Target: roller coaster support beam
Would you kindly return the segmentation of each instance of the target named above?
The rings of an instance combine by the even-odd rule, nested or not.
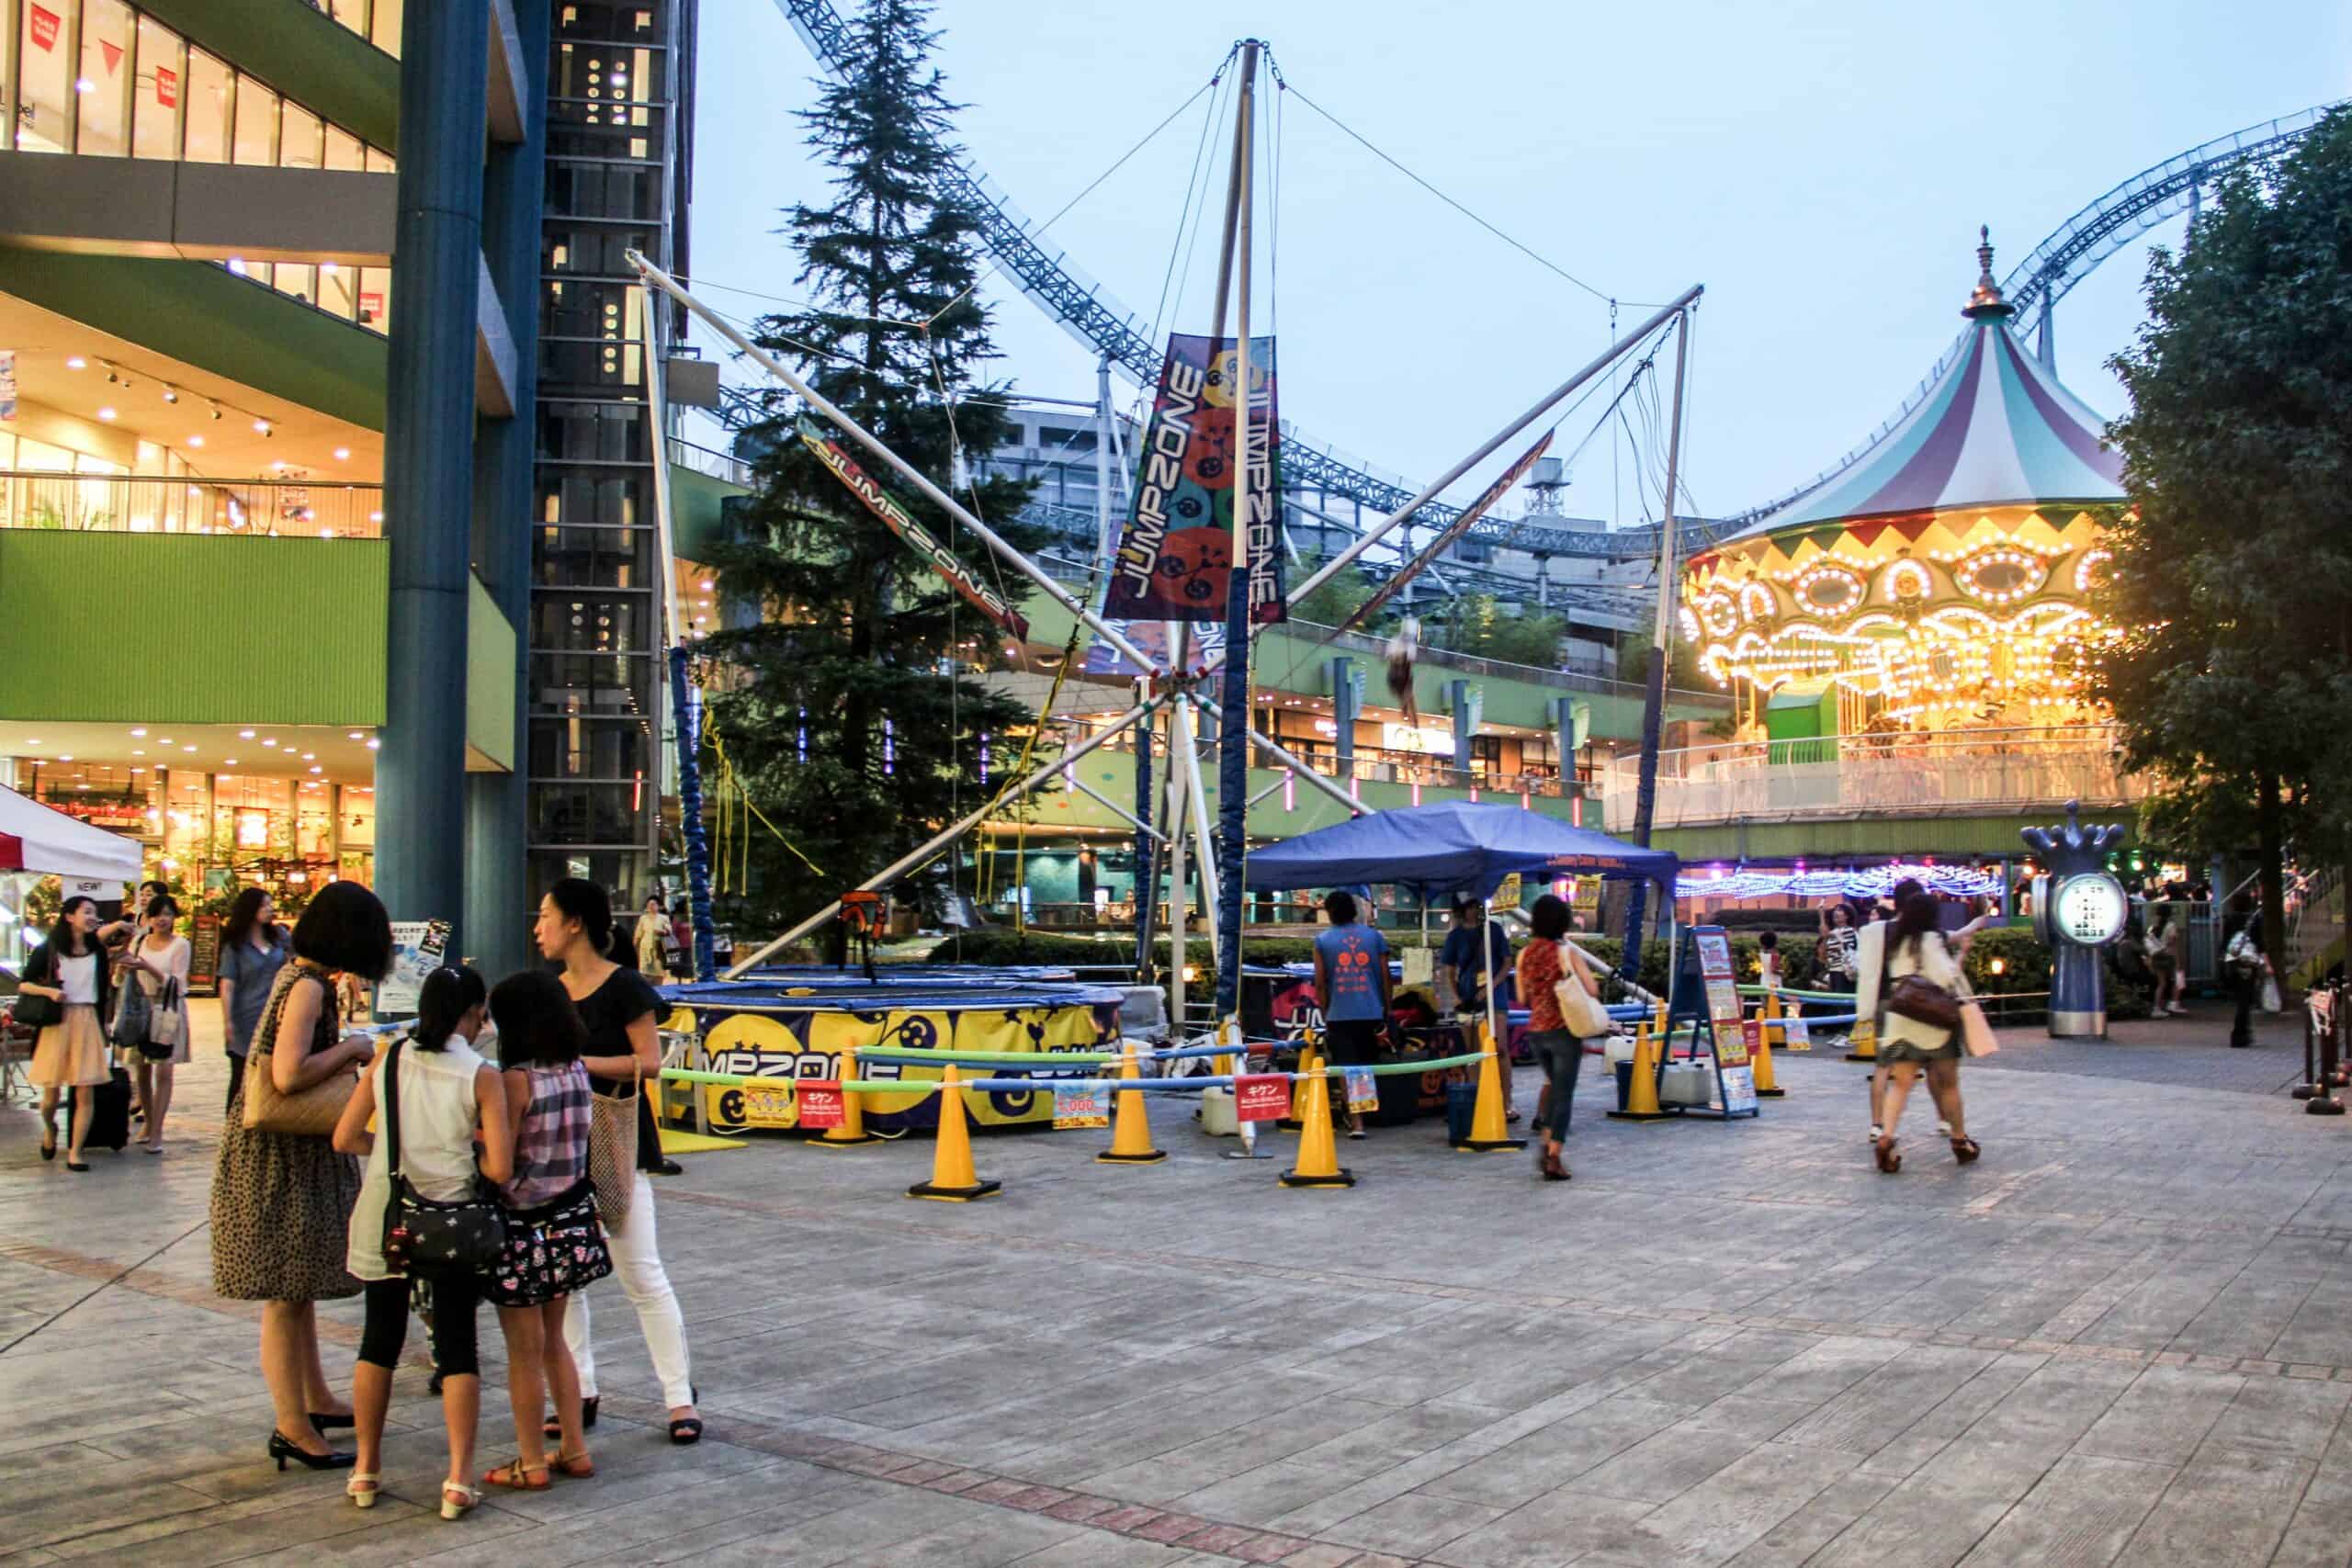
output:
[[[1156,695],[1131,708],[1083,742],[1034,770],[992,798],[857,886],[862,890],[881,890],[908,873],[919,868],[987,818],[989,813],[1018,800],[1054,777],[1060,771],[1109,742],[1133,724],[1148,721],[1151,715],[1169,699]],[[842,905],[835,900],[731,966],[721,977],[730,980],[738,979],[786,946],[812,933],[837,916]]]
[[[1646,849],[1651,841],[1665,702],[1673,642],[1678,579],[1675,513],[1687,365],[1688,316],[1677,323],[1677,358],[1670,419],[1653,644],[1647,675],[1634,833],[1635,844]],[[1643,943],[1647,882],[1636,880],[1630,890],[1622,969],[1628,977],[1638,972]],[[1672,919],[1671,894],[1667,896],[1667,913]]]
[[[1140,671],[1157,671],[1157,662],[1136,649],[1111,623],[1072,597],[1058,583],[938,487],[919,469],[905,461],[770,354],[754,344],[736,327],[704,306],[667,273],[633,249],[626,253],[628,261],[644,280],[666,292],[870,452],[929,500],[974,533],[1008,565],[1030,580],[1042,592],[1091,628]]]
[[[1476,466],[1647,338],[1649,334],[1693,305],[1703,293],[1703,285],[1693,285],[1657,312],[1454,465],[1400,508],[1387,515],[1290,592],[1292,600],[1302,599],[1351,564],[1370,547]]]
[[[1219,1020],[1238,1019],[1244,904],[1243,864],[1247,851],[1247,743],[1241,739],[1250,720],[1251,585],[1258,565],[1251,553],[1255,404],[1251,360],[1251,292],[1255,82],[1262,46],[1252,38],[1244,41],[1237,97],[1236,155],[1228,205],[1229,254],[1236,265],[1235,389],[1237,450],[1226,617],[1226,648],[1237,651],[1221,672],[1219,698],[1219,816],[1216,854],[1221,873],[1221,888],[1211,900],[1217,912],[1216,1005]],[[1274,511],[1271,533],[1279,529],[1280,495],[1274,492],[1270,471],[1267,502]]]
[[[1259,748],[1274,757],[1298,777],[1330,797],[1351,816],[1365,814],[1369,809],[1327,777],[1317,772],[1269,737],[1251,728],[1249,731],[1250,738]]]

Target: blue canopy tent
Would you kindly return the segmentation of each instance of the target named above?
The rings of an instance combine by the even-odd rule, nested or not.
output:
[[[1374,812],[1249,853],[1245,868],[1247,887],[1266,890],[1386,883],[1414,887],[1425,902],[1451,893],[1468,892],[1487,901],[1509,876],[1594,875],[1658,881],[1670,910],[1679,860],[1670,852],[1645,849],[1513,806],[1455,801]],[[1493,987],[1487,988],[1490,1033],[1495,1029]]]

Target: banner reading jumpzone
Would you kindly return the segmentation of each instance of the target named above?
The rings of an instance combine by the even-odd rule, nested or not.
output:
[[[1221,619],[1231,570],[1234,505],[1243,499],[1251,621],[1262,625],[1287,619],[1278,521],[1279,449],[1274,342],[1271,337],[1251,339],[1249,402],[1251,463],[1244,485],[1235,485],[1238,451],[1234,388],[1238,358],[1231,340],[1172,333],[1146,437],[1130,513],[1113,569],[1105,614],[1142,621]]]

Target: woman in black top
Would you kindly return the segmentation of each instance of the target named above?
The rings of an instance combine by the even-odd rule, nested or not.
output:
[[[581,1059],[597,1093],[619,1093],[639,1071],[649,1085],[661,1066],[657,1032],[661,998],[640,974],[606,957],[612,940],[612,908],[604,889],[581,878],[556,882],[543,899],[535,934],[541,954],[562,964],[561,981],[586,1027],[589,1043]],[[653,1191],[645,1173],[660,1168],[662,1157],[648,1092],[639,1089],[638,1170],[626,1220],[608,1230],[609,1252],[625,1292],[635,1307],[668,1408],[670,1436],[674,1442],[693,1443],[701,1436],[682,1314],[659,1256]],[[566,1315],[564,1335],[579,1371],[583,1425],[593,1425],[598,1403],[587,1292],[574,1292]]]

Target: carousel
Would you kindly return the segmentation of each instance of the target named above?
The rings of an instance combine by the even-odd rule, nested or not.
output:
[[[2020,344],[1992,271],[1990,240],[1979,246],[1980,276],[1962,313],[1970,322],[1914,407],[1878,438],[1790,502],[1690,563],[1680,626],[1709,677],[1738,697],[1741,739],[1792,743],[1809,737],[1949,736],[1957,731],[2036,732],[2105,721],[2085,693],[2086,671],[2109,630],[2088,602],[2109,558],[2105,532],[2125,506],[2119,457],[2101,444],[2104,423]]]

